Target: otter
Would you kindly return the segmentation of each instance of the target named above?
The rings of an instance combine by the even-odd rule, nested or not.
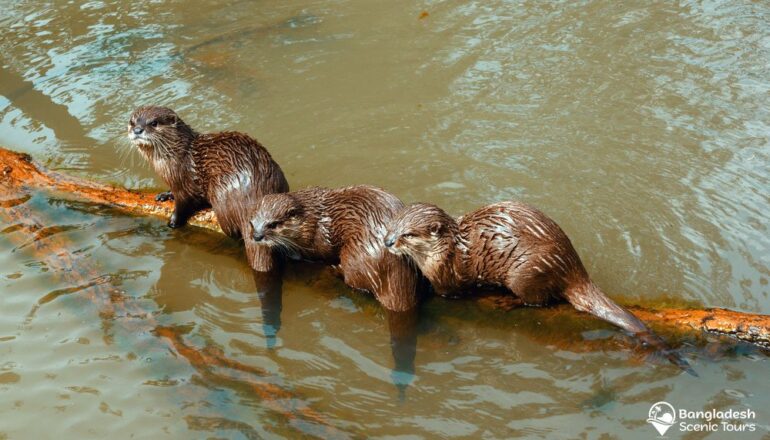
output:
[[[419,203],[406,207],[390,222],[384,244],[392,254],[407,256],[413,260],[438,294],[444,296],[461,296],[474,287],[504,287],[513,293],[521,305],[544,306],[555,300],[565,299],[578,310],[589,313],[636,336],[644,343],[660,350],[673,362],[694,375],[687,362],[677,355],[638,318],[606,296],[590,278],[570,240],[557,223],[536,208],[520,202],[508,201],[486,206],[461,217],[457,221],[436,205]]]
[[[379,188],[361,185],[334,189],[313,187],[288,193],[267,195],[258,201],[252,216],[252,238],[254,242],[272,248],[290,258],[325,262],[337,266],[346,284],[355,289],[371,292],[386,309],[396,311],[412,310],[418,304],[421,278],[415,267],[405,258],[388,252],[383,244],[386,225],[404,205],[398,198]]]
[[[174,200],[174,211],[167,225],[172,228],[182,227],[196,211],[212,207],[223,232],[234,238],[244,237],[246,252],[251,267],[258,271],[270,271],[274,264],[272,256],[264,247],[255,245],[242,231],[249,231],[250,209],[262,195],[289,191],[289,186],[280,167],[260,143],[247,135],[240,132],[198,133],[188,125],[170,108],[156,106],[141,106],[134,111],[130,118],[128,126],[128,136],[140,153],[152,166],[170,188],[169,192],[157,194],[156,201]]]

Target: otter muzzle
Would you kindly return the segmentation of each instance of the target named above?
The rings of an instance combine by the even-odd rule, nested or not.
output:
[[[265,236],[264,230],[263,226],[257,224],[256,225],[254,221],[251,222],[252,229],[252,233],[251,235],[253,240],[257,242],[261,242],[264,240]]]

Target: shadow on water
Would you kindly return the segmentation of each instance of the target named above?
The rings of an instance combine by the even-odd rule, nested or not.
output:
[[[69,113],[67,106],[54,102],[49,96],[35,88],[34,83],[25,79],[8,68],[0,66],[0,94],[9,100],[11,104],[21,110],[32,119],[40,122],[54,131],[58,139],[69,145],[83,146],[92,144],[96,141],[89,136],[80,121]]]

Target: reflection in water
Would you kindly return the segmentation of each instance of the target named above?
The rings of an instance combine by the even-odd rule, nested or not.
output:
[[[394,364],[391,376],[394,384],[398,389],[400,398],[404,400],[406,388],[413,381],[415,374],[415,360],[417,348],[417,325],[419,317],[419,309],[411,309],[413,310],[399,312],[388,310],[385,311],[387,316],[388,326],[390,333],[390,343]]]
[[[245,398],[251,399],[255,396],[259,397],[264,405],[284,417],[283,423],[305,435],[326,439],[346,439],[350,436],[330,425],[327,420],[294,395],[264,379],[269,373],[257,368],[226,358],[220,349],[210,346],[199,349],[186,343],[179,328],[158,327],[153,330],[155,334],[170,341],[174,349],[190,363],[207,381],[207,386],[223,386],[231,389]],[[199,422],[203,419],[214,422],[214,426],[203,425],[209,430],[222,428],[219,424],[224,423],[228,429],[235,429],[244,434],[256,434],[247,438],[261,438],[249,424],[226,419],[222,417],[211,418],[193,416],[188,418]],[[201,429],[197,423],[191,423],[191,429]]]
[[[200,319],[217,326],[217,330],[236,335],[249,334],[249,339],[239,341],[238,346],[256,354],[255,341],[263,341],[264,347],[271,351],[280,348],[279,333],[282,327],[283,295],[283,272],[296,269],[302,263],[291,263],[275,272],[266,273],[250,270],[240,260],[235,264],[214,265],[207,263],[203,256],[209,252],[220,253],[227,259],[242,259],[240,247],[235,240],[225,239],[215,234],[188,229],[183,231],[174,231],[175,239],[164,240],[162,254],[176,256],[165,260],[159,271],[160,275],[152,290],[152,298],[168,314],[183,315],[191,313]],[[419,314],[419,309],[403,312],[393,312],[383,309],[386,315],[393,366],[390,376],[402,399],[406,389],[415,377],[415,363]],[[254,332],[253,324],[257,319],[257,312],[261,317],[260,332]],[[221,295],[212,296],[212,292],[221,292]],[[361,295],[349,291],[348,295]]]
[[[262,327],[265,338],[266,348],[271,349],[275,348],[277,341],[277,336],[281,326],[281,316],[283,300],[282,284],[283,282],[283,267],[280,267],[271,272],[264,272],[252,271],[254,279],[256,292],[260,300],[262,319]]]
[[[400,399],[405,399],[405,390],[415,377],[415,360],[417,349],[417,340],[419,309],[399,312],[383,309],[387,317],[388,329],[390,336],[390,347],[394,366],[391,372],[391,379],[399,391]],[[282,267],[277,271],[267,273],[253,271],[257,294],[260,300],[262,319],[262,328],[265,339],[266,348],[272,349],[276,347],[278,332],[281,328],[281,315],[283,304],[282,279],[284,268]]]
[[[17,248],[40,260],[45,266],[53,271],[54,280],[61,280],[78,288],[57,290],[39,298],[25,320],[24,327],[31,330],[43,317],[35,316],[38,309],[46,310],[66,300],[84,306],[77,311],[90,315],[93,311],[101,322],[100,330],[108,349],[115,345],[120,351],[131,350],[127,360],[134,361],[138,355],[132,349],[138,349],[139,356],[149,361],[159,358],[158,353],[166,350],[156,337],[167,340],[175,352],[182,357],[209,382],[200,388],[168,379],[168,375],[187,377],[184,366],[160,362],[165,379],[144,382],[164,386],[175,386],[179,397],[196,399],[207,398],[207,388],[213,385],[225,387],[236,393],[242,393],[245,387],[250,396],[257,396],[269,410],[273,411],[289,432],[296,430],[306,435],[323,438],[351,438],[345,432],[337,429],[296,395],[270,381],[272,375],[260,368],[247,365],[228,358],[219,348],[206,343],[202,349],[185,342],[184,337],[191,329],[185,326],[167,327],[159,324],[157,317],[162,320],[164,316],[155,313],[157,304],[127,295],[118,287],[146,276],[147,272],[98,274],[100,267],[93,263],[96,259],[80,260],[77,256],[83,249],[71,250],[76,244],[73,231],[83,231],[82,221],[98,214],[100,218],[111,215],[108,209],[89,209],[89,205],[63,203],[36,195],[20,203],[3,207],[0,220],[12,226],[3,230],[3,235],[14,241],[25,241],[24,245]],[[225,407],[206,412],[209,416],[187,415],[188,427],[193,430],[205,428],[210,432],[235,429],[251,438],[261,438],[265,432],[256,430],[247,424],[230,419]],[[59,205],[57,221],[71,223],[66,227],[59,227],[56,233],[35,235],[32,241],[26,240],[37,225],[50,224],[52,219],[41,208],[46,200],[52,206]],[[67,386],[68,390],[84,390],[90,394],[100,394],[99,389],[83,386]],[[103,401],[100,406],[102,412],[122,416],[123,410],[113,410]],[[129,235],[124,232],[104,234],[108,236],[136,236],[140,231],[134,227]],[[201,419],[218,422],[211,426],[201,426],[195,422]],[[120,355],[106,357],[101,360],[120,361]],[[8,195],[0,184],[0,198],[6,199]],[[146,367],[140,362],[140,369]]]

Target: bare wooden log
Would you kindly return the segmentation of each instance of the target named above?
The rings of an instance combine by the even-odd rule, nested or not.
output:
[[[36,162],[27,154],[19,153],[0,147],[0,184],[10,189],[34,188],[54,192],[64,198],[72,198],[113,207],[137,215],[149,215],[170,218],[173,208],[173,201],[157,202],[152,194],[103,184],[48,170]],[[210,210],[206,210],[199,213],[189,220],[190,224],[221,232],[214,213]]]
[[[683,329],[689,328],[695,331],[699,331],[730,336],[746,342],[752,343],[770,349],[770,316],[758,314],[743,313],[721,308],[693,309],[667,309],[655,310],[632,307],[631,310],[641,319],[645,321],[674,326]]]
[[[124,188],[107,185],[47,170],[28,155],[14,152],[0,147],[0,185],[10,189],[34,188],[53,192],[64,198],[72,198],[113,207],[137,215],[149,215],[167,218],[171,216],[172,202],[156,202],[152,194],[128,190]],[[721,308],[695,309],[650,308],[632,307],[633,312],[643,320],[655,327],[673,329],[679,332],[700,334],[702,332],[725,335],[766,348],[770,347],[770,316],[739,312]],[[205,211],[196,215],[190,222],[194,225],[221,232],[213,212]],[[482,299],[484,304],[497,309],[506,309],[510,306],[509,298],[501,296],[487,296]]]

